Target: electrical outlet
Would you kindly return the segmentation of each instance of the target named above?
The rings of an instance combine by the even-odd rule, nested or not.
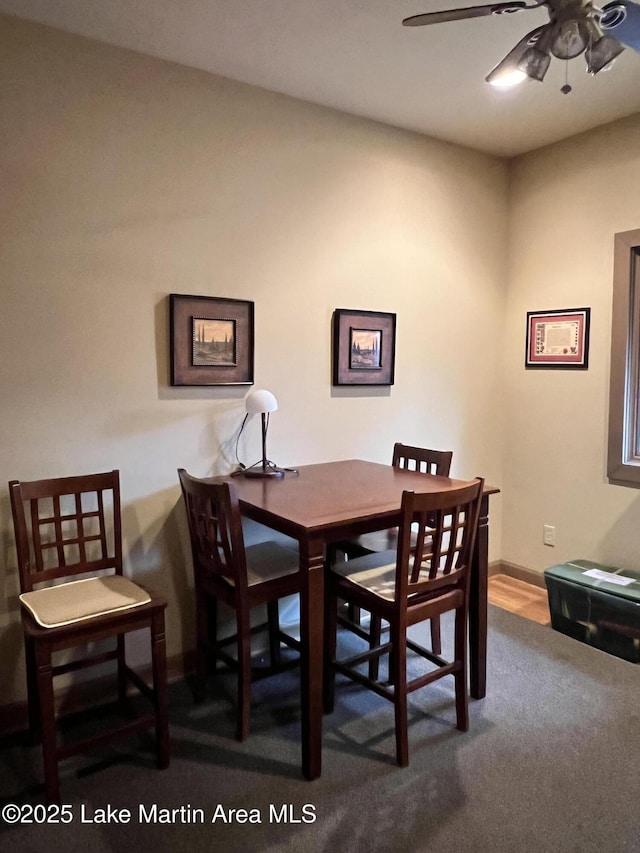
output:
[[[545,545],[550,546],[555,546],[555,536],[556,530],[555,526],[545,524],[543,527],[543,541]]]

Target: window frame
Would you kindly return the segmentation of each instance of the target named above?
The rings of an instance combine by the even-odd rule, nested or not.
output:
[[[611,350],[607,475],[611,484],[640,488],[640,241],[640,229],[617,233],[614,242],[614,261]]]

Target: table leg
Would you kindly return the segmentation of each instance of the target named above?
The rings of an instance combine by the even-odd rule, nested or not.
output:
[[[470,678],[470,695],[476,699],[483,699],[486,694],[487,619],[488,549],[488,495],[484,495],[481,503],[479,524],[473,558],[470,587],[469,614]]]
[[[321,773],[322,728],[323,714],[322,698],[323,662],[324,582],[324,549],[322,541],[300,542],[300,568],[304,575],[300,596],[300,626],[302,647],[301,668],[302,748],[302,767],[304,776],[311,780],[319,777]]]

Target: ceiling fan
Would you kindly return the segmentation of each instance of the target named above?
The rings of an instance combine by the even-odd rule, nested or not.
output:
[[[502,2],[414,15],[403,20],[403,26],[421,26],[492,15],[499,16],[546,6],[550,21],[536,28],[523,37],[485,79],[490,84],[503,87],[511,86],[528,78],[542,81],[553,57],[568,60],[584,53],[588,72],[593,75],[609,67],[626,46],[640,52],[640,5],[629,0],[614,0],[600,9],[589,0],[539,0],[530,4],[524,0],[513,0],[513,2]],[[566,93],[572,90],[568,83],[561,90]]]

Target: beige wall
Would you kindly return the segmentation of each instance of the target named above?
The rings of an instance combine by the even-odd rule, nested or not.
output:
[[[189,569],[183,557],[177,466],[201,475],[231,471],[246,388],[175,389],[168,385],[167,294],[177,292],[252,299],[256,306],[256,386],[272,389],[281,405],[271,422],[269,455],[283,465],[353,457],[389,462],[394,440],[454,450],[454,476],[481,475],[502,486],[501,363],[506,281],[507,171],[505,164],[482,155],[190,70],[0,17],[0,171],[0,345],[2,349],[0,445],[0,482],[121,468],[127,558],[132,573],[169,594],[168,646],[172,655],[192,645]],[[331,387],[330,322],[336,307],[397,312],[398,322],[396,384],[392,389],[338,390]],[[0,574],[0,672],[2,702],[23,696],[22,641],[18,623],[17,582],[7,491],[0,499],[3,546]],[[259,457],[259,426],[254,419],[239,447],[245,463]],[[500,497],[492,515],[492,557],[500,556]]]
[[[540,571],[553,563],[580,557],[638,568],[640,548],[640,491],[607,484],[606,461],[613,254],[614,233],[637,228],[640,221],[640,116],[635,116],[528,155],[511,164],[510,258],[504,369],[505,436],[502,559]],[[588,371],[524,370],[526,311],[591,306],[591,345]],[[553,549],[542,543],[543,524],[555,524],[557,544]]]

